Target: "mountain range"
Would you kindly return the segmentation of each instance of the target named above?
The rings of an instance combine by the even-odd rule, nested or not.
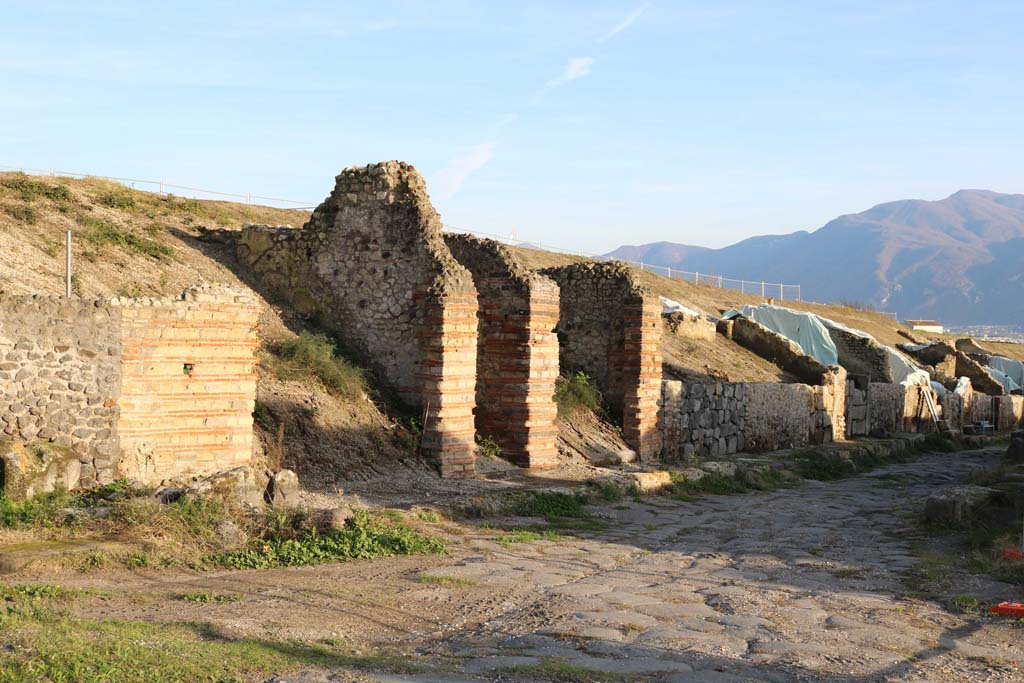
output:
[[[881,204],[861,213],[840,216],[814,231],[752,237],[718,250],[669,242],[622,246],[607,254],[611,257],[740,279],[801,284],[803,298],[827,303],[854,302],[897,313],[901,319],[934,318],[948,324],[1016,324],[1024,321],[1024,194],[1002,194],[986,190],[961,190],[939,201],[903,200]]]

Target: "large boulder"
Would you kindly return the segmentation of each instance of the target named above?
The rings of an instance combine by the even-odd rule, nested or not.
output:
[[[49,443],[32,443],[26,444],[4,439],[0,444],[0,479],[4,495],[11,500],[21,502],[41,494],[53,492],[58,489],[71,490],[77,487],[82,474],[82,465],[77,454],[69,448]]]
[[[924,513],[926,521],[933,524],[960,526],[966,524],[985,516],[986,509],[1000,496],[1000,492],[990,487],[971,485],[952,485],[941,487],[932,492],[926,500]]]
[[[1016,430],[1012,432],[1009,446],[1006,455],[1006,459],[1011,462],[1019,462],[1024,463],[1024,430]]]
[[[282,469],[272,476],[266,489],[266,502],[274,507],[285,507],[297,505],[300,489],[297,474],[291,469]]]

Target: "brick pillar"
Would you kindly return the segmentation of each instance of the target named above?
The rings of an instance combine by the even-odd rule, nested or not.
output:
[[[662,444],[658,424],[659,401],[661,397],[662,379],[661,330],[661,303],[657,296],[645,295],[637,302],[628,304],[623,310],[624,322],[624,342],[622,356],[623,426],[623,437],[627,444],[636,451],[639,460],[649,460],[660,456]]]
[[[422,440],[423,451],[439,463],[442,478],[458,478],[473,476],[475,469],[475,434],[473,412],[475,400],[477,337],[477,299],[474,291],[441,294],[429,293],[423,297],[422,359],[417,377],[420,383],[422,400],[426,411]]]

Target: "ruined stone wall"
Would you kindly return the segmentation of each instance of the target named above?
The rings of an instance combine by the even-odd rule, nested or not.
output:
[[[661,303],[658,297],[642,286],[629,268],[621,264],[587,262],[541,271],[560,285],[559,323],[556,329],[560,345],[560,364],[563,374],[583,371],[597,382],[613,415],[622,417],[623,438],[642,460],[657,457],[662,448],[658,427],[658,404],[661,392]]]
[[[260,310],[253,296],[223,290],[191,289],[180,299],[114,300],[121,303],[120,349],[121,379],[117,430],[121,449],[120,475],[148,483],[182,475],[200,475],[250,463],[253,449],[252,415],[256,391],[256,327]]]
[[[716,325],[702,316],[687,315],[681,311],[675,311],[667,315],[663,315],[663,334],[682,338],[695,339],[707,341],[714,341],[716,334]]]
[[[817,436],[822,433],[813,431],[818,423],[815,407],[815,395],[812,387],[802,384],[790,384],[759,382],[745,384],[745,426],[743,434],[747,451],[755,452],[807,446],[817,441]]]
[[[203,474],[249,462],[252,455],[252,415],[255,393],[256,302],[239,293],[215,288],[197,288],[176,299],[143,300],[135,299],[90,300],[32,296],[0,297],[0,419],[5,433],[20,442],[44,442],[66,447],[78,455],[82,468],[73,485],[90,486],[124,476],[149,483],[184,474]]]
[[[347,348],[373,367],[405,401],[426,411],[422,444],[425,451],[438,459],[443,476],[469,476],[474,470],[474,421],[477,339],[477,294],[470,273],[456,261],[444,243],[439,217],[428,197],[425,181],[413,167],[403,162],[392,161],[345,169],[336,179],[335,188],[301,230],[246,226],[239,239],[238,258],[263,284],[337,334]]]
[[[1024,415],[1024,396],[1012,395],[992,397],[994,421],[997,430],[1002,431],[1017,429],[1021,426]]]
[[[0,300],[0,418],[4,433],[24,442],[36,440],[50,442],[73,449],[82,463],[80,484],[89,485],[114,479],[119,449],[115,430],[118,414],[117,401],[120,378],[120,310],[103,300],[86,300],[39,296],[2,296]]]
[[[903,431],[903,425],[904,405],[906,392],[903,386],[891,383],[871,382],[870,387],[870,431],[880,431],[888,433],[894,433]]]
[[[665,457],[673,458],[694,456],[703,457],[731,454],[744,451],[746,444],[744,440],[745,416],[745,383],[717,383],[685,382],[674,380],[663,380],[661,423]]]
[[[843,330],[829,328],[828,332],[837,349],[839,364],[843,367],[852,375],[860,375],[869,377],[871,382],[891,382],[893,378],[887,354],[882,346],[872,339],[858,336]]]
[[[755,321],[739,316],[720,327],[720,331],[737,343],[799,378],[801,382],[811,385],[819,385],[823,383],[828,372],[828,367],[804,352],[792,341]]]
[[[857,389],[854,380],[848,380],[846,384],[846,435],[850,438],[867,435],[870,430],[870,410],[874,407],[869,405],[870,388],[863,389]]]
[[[559,288],[555,281],[527,269],[508,248],[492,240],[483,240],[467,235],[449,234],[444,239],[455,258],[471,272],[479,297],[479,322],[475,420],[477,433],[494,438],[501,447],[504,456],[525,467],[538,468],[553,467],[557,462],[557,406],[554,400],[555,384],[559,374],[559,348],[555,332],[559,311]]]

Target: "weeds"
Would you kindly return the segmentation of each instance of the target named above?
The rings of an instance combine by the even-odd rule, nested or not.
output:
[[[216,554],[206,558],[213,564],[236,569],[246,569],[308,565],[400,555],[423,554],[443,554],[448,550],[443,540],[425,536],[407,527],[399,525],[387,525],[375,520],[365,511],[357,511],[344,530],[319,533],[313,528],[297,538],[269,538],[259,541],[246,550]]]
[[[73,198],[69,189],[62,185],[53,185],[36,179],[22,173],[0,174],[0,186],[12,190],[20,195],[21,199],[25,202],[30,202],[41,197],[57,202],[68,202]]]
[[[522,516],[535,517],[542,517],[549,521],[556,520],[560,518],[583,518],[590,517],[590,513],[584,509],[584,504],[588,501],[584,495],[577,495],[555,492],[533,492],[518,502],[514,508],[514,514]]]
[[[277,345],[273,350],[280,362],[274,364],[274,370],[279,378],[286,381],[314,377],[318,378],[327,389],[340,396],[354,400],[366,395],[369,391],[364,371],[347,360],[337,355],[335,343],[324,334],[314,334],[304,330],[299,336]]]
[[[582,372],[578,372],[570,377],[559,377],[556,381],[556,385],[554,398],[557,405],[558,416],[564,419],[571,418],[578,410],[588,409],[598,414],[603,413],[603,401],[600,391],[588,375]]]
[[[622,486],[613,481],[606,480],[604,481],[599,481],[594,484],[599,499],[606,502],[616,502],[620,501],[624,498],[626,493]]]
[[[478,432],[475,437],[477,448],[477,453],[482,456],[493,458],[500,458],[502,453],[502,448],[492,436],[483,436]]]
[[[715,472],[705,472],[704,476],[698,479],[688,479],[681,472],[670,469],[669,473],[672,480],[672,486],[669,490],[670,495],[687,499],[700,494],[707,494],[724,495],[750,492],[750,488],[733,477],[728,476]]]

